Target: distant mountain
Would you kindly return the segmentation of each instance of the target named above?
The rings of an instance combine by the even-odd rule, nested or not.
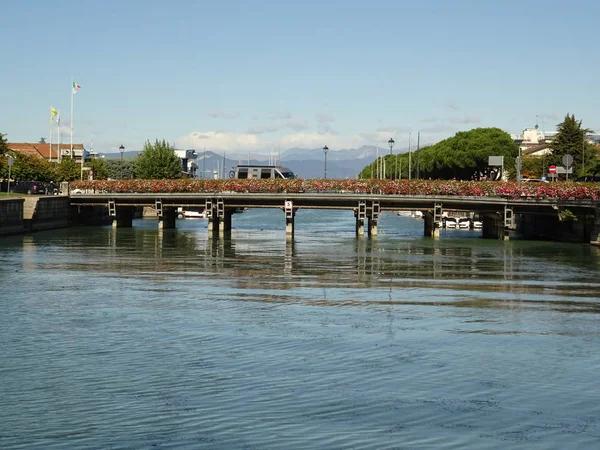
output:
[[[377,154],[383,156],[389,153],[389,148],[370,146],[363,146],[356,149],[350,149],[330,150],[327,154],[327,177],[341,179],[348,178],[356,178],[363,168],[375,161]],[[281,159],[278,164],[290,168],[299,178],[322,178],[324,174],[324,153],[322,148],[311,149],[291,148],[280,153]],[[221,178],[224,173],[227,178],[229,172],[236,164],[248,164],[248,153],[237,152],[233,154],[226,153],[226,158],[221,154],[210,151],[199,151],[197,160],[198,168],[198,177],[210,178],[216,171]],[[259,155],[253,152],[250,156],[250,164],[259,165],[269,165],[269,155]],[[121,157],[121,153],[98,153],[98,157],[117,159]],[[139,151],[127,151],[123,153],[123,158],[134,158],[138,155]],[[409,150],[405,148],[394,150],[394,154],[405,152]]]

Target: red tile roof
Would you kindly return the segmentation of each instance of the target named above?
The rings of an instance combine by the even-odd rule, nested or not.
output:
[[[29,156],[46,159],[57,158],[59,148],[61,150],[69,150],[71,147],[70,143],[65,143],[57,144],[52,144],[52,154],[50,154],[50,144],[30,143],[7,143],[8,148],[16,152]],[[82,144],[73,144],[73,150],[81,150],[84,148]]]

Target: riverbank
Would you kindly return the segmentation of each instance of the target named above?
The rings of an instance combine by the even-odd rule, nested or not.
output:
[[[7,196],[5,197],[0,197],[0,235],[15,234],[67,227],[70,223],[71,214],[70,199],[68,196]]]

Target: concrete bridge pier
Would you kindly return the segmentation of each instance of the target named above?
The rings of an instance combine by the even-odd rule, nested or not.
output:
[[[380,213],[380,205],[378,201],[367,202],[366,213],[368,221],[368,236],[377,236],[378,232],[378,217]]]
[[[443,212],[442,203],[436,203],[433,210],[423,211],[424,231],[424,237],[430,237],[434,239],[439,239],[440,229],[440,225],[442,220]]]
[[[286,225],[286,240],[292,240],[294,236],[295,215],[296,211],[293,206],[293,201],[289,200],[285,200],[284,205],[284,209]]]
[[[171,229],[175,229],[176,227],[177,210],[173,207],[163,207],[161,213],[159,216],[159,222],[158,226],[159,230]]]
[[[219,221],[218,228],[220,237],[223,237],[230,233],[232,228],[232,217],[234,208],[223,208],[218,211],[219,215]]]
[[[355,230],[357,236],[364,236],[365,229],[366,207],[366,201],[359,201],[358,208],[354,210],[354,212],[356,223]]]
[[[595,216],[593,220],[593,223],[591,227],[590,238],[590,244],[600,246],[600,208],[595,208]]]
[[[113,209],[113,214],[111,214],[112,220],[112,228],[131,228],[133,224],[133,219],[135,207],[120,206]]]
[[[482,237],[488,239],[509,240],[509,234],[511,230],[515,229],[515,223],[513,209],[505,207],[503,212],[491,213],[483,215],[482,220]]]
[[[434,239],[439,239],[440,234],[439,221],[435,221],[434,214],[432,211],[423,211],[424,233],[424,237],[430,237]]]

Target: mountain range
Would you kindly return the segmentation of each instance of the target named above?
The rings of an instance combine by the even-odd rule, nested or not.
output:
[[[224,172],[226,177],[233,166],[240,164],[269,165],[269,160],[276,160],[275,165],[281,165],[287,167],[301,178],[322,178],[324,174],[324,153],[322,148],[311,149],[291,148],[271,157],[261,154],[236,152],[230,155],[226,152],[221,154],[211,151],[198,151],[198,157],[196,161],[200,171],[205,173],[204,178],[211,177],[215,170],[221,177]],[[377,155],[382,156],[389,153],[389,148],[370,146],[363,146],[356,149],[329,150],[327,154],[327,177],[339,179],[348,178],[356,178],[361,170],[376,160]],[[98,157],[113,158],[120,158],[120,153],[99,153]],[[139,152],[135,151],[128,151],[123,154],[123,158],[135,158]],[[400,148],[394,154],[407,152],[409,148]],[[202,177],[201,172],[197,176]]]

